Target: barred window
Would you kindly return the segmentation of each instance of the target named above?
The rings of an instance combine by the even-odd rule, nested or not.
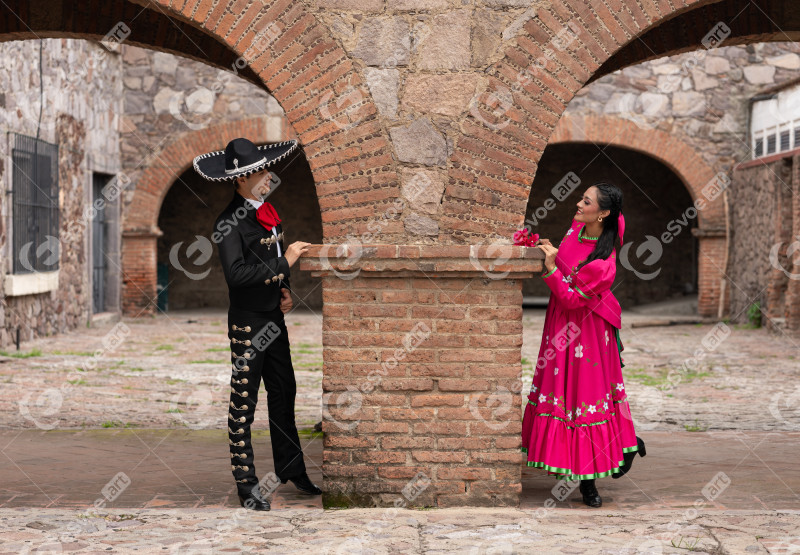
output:
[[[12,152],[12,208],[13,264],[12,273],[19,274],[56,271],[59,267],[59,232],[58,146],[32,137],[14,133]]]
[[[772,134],[767,136],[767,154],[772,154],[776,152],[776,134]]]
[[[763,138],[757,138],[755,141],[755,157],[758,157],[763,156],[764,152],[764,142]]]
[[[791,149],[791,133],[789,130],[781,131],[780,140],[780,151],[786,151]]]

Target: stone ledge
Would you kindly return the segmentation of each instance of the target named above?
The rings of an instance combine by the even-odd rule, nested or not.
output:
[[[714,227],[712,228],[691,228],[691,232],[693,236],[698,238],[713,237],[725,237],[725,227]]]
[[[5,276],[4,287],[4,292],[7,297],[29,295],[57,291],[58,287],[59,270],[51,272],[35,272],[27,274],[10,274]]]
[[[122,230],[122,238],[157,238],[163,236],[163,231],[156,227],[154,228],[127,228]]]
[[[353,245],[345,244],[313,244],[299,261],[301,270],[310,270],[315,277],[334,274],[345,277],[361,271],[365,272],[365,277],[372,273],[391,273],[393,277],[442,274],[448,277],[472,277],[483,274],[492,279],[511,279],[531,277],[543,269],[544,253],[537,248],[509,245],[406,245],[384,244]]]

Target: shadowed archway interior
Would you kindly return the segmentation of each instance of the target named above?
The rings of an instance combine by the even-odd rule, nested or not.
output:
[[[639,304],[666,300],[697,294],[697,270],[698,242],[689,229],[697,226],[697,218],[685,217],[686,225],[673,223],[681,220],[687,207],[692,206],[692,198],[680,178],[662,163],[647,155],[620,147],[577,142],[551,145],[545,150],[526,210],[526,224],[535,219],[534,230],[543,238],[549,238],[556,248],[570,226],[578,202],[586,190],[596,181],[606,180],[618,186],[623,192],[623,212],[626,224],[623,245],[630,244],[625,257],[617,246],[618,265],[613,290],[623,310]],[[539,276],[525,281],[522,294],[526,296],[548,297],[551,291]],[[569,173],[574,173],[581,182],[565,199],[556,198],[552,190]],[[669,230],[677,230],[668,248],[661,248],[661,241],[647,238],[659,238]],[[546,199],[555,200],[555,209],[549,211],[544,209]]]
[[[226,308],[228,304],[227,289],[219,260],[218,245],[208,239],[212,234],[213,224],[217,216],[232,198],[234,187],[232,183],[207,182],[190,167],[180,175],[167,192],[159,214],[158,227],[163,233],[157,244],[157,258],[159,270],[159,297],[166,296],[168,310],[192,308]],[[284,243],[287,247],[296,240],[319,244],[323,239],[319,205],[314,188],[313,176],[304,156],[299,156],[291,163],[274,172],[280,183],[267,199],[278,211],[285,234]],[[322,306],[322,292],[319,278],[312,277],[308,271],[300,270],[299,264],[292,267],[291,281],[295,307],[319,310]],[[161,287],[168,283],[166,293]],[[189,249],[194,242],[196,251]],[[212,255],[206,260],[208,252]]]

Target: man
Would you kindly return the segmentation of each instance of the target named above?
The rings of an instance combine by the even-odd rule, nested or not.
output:
[[[193,165],[198,173],[210,181],[233,182],[233,199],[215,220],[212,239],[218,246],[221,263],[229,291],[228,330],[232,354],[232,372],[228,419],[231,466],[241,506],[255,510],[270,510],[270,503],[261,493],[253,459],[250,428],[253,421],[262,376],[267,394],[269,425],[275,472],[281,483],[291,480],[300,491],[314,495],[322,492],[307,476],[294,415],[296,386],[284,313],[291,309],[290,268],[311,244],[297,240],[284,250],[282,228],[276,210],[265,200],[273,185],[269,169],[297,149],[297,140],[258,147],[244,137],[230,141],[225,150],[197,156]]]

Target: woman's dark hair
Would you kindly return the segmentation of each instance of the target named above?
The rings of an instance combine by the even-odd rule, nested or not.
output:
[[[610,214],[602,219],[603,230],[593,250],[586,259],[577,266],[577,272],[586,264],[596,259],[607,259],[611,254],[619,239],[618,234],[618,216],[622,209],[623,197],[621,190],[616,186],[605,181],[601,181],[593,184],[597,191],[597,199],[600,210],[610,210]]]

